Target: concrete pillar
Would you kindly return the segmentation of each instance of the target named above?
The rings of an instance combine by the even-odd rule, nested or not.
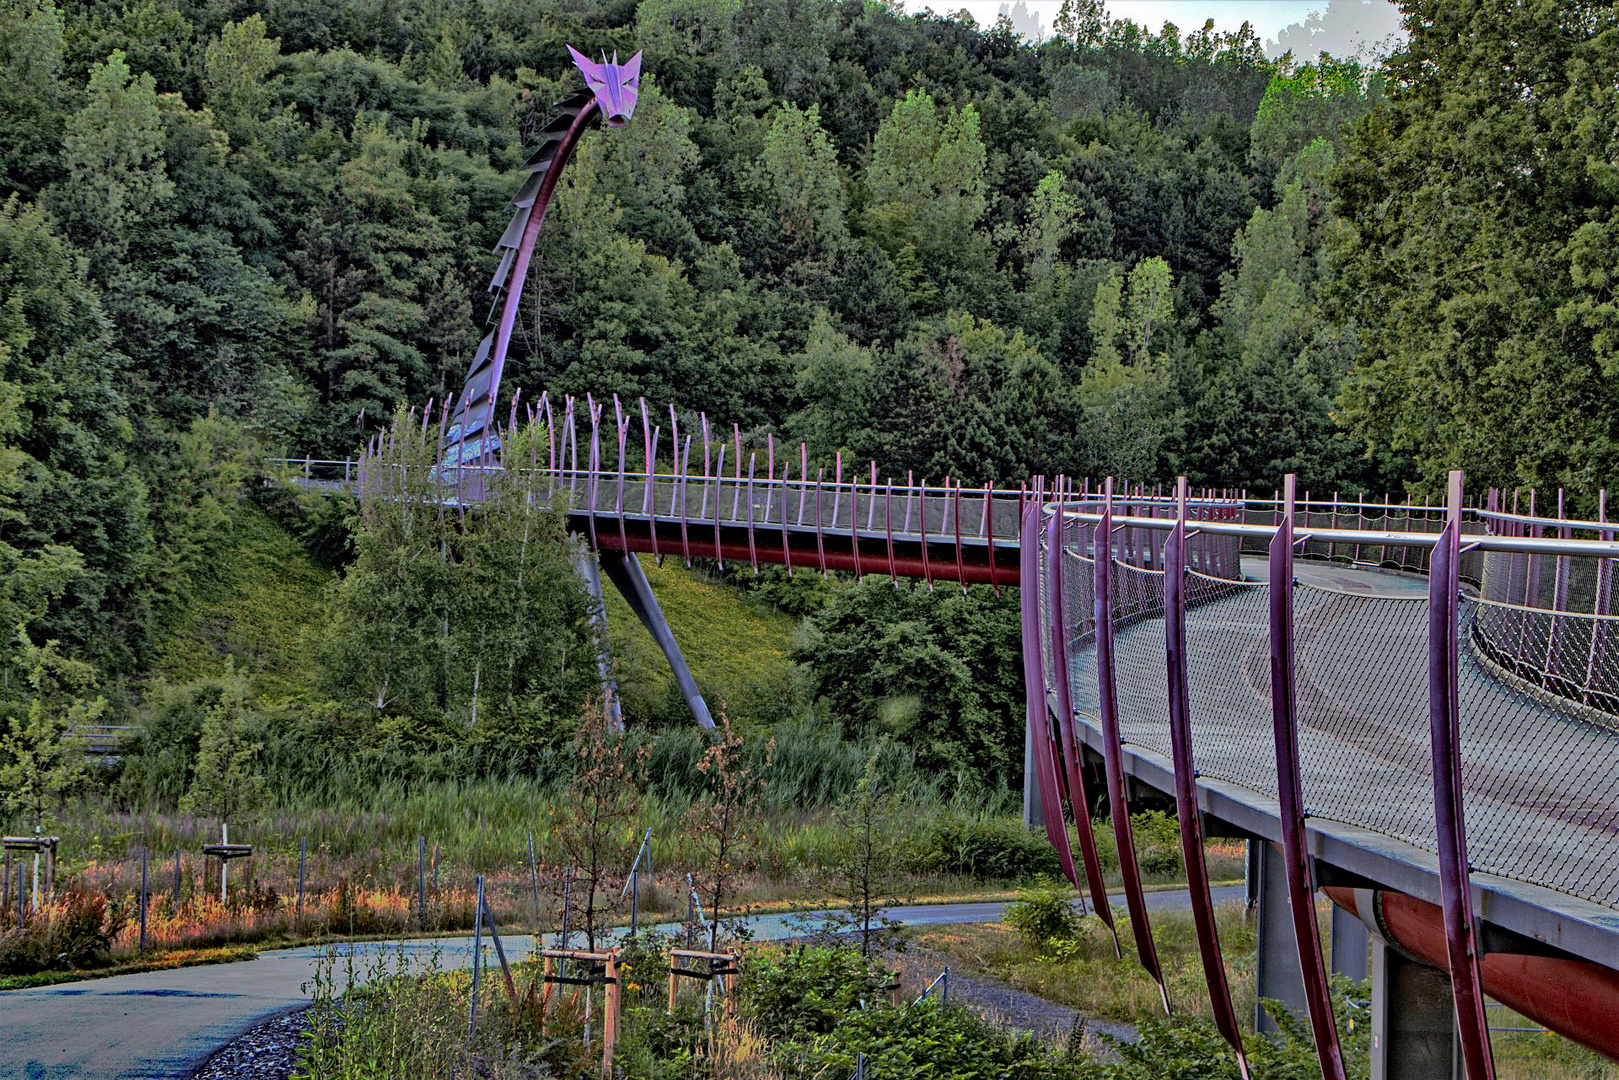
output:
[[[1330,927],[1330,959],[1331,971],[1359,982],[1367,980],[1369,973],[1370,935],[1365,925],[1358,918],[1336,905],[1332,905]]]
[[[1253,842],[1250,846],[1256,881],[1251,887],[1256,890],[1257,927],[1256,998],[1277,1000],[1302,1021],[1308,1014],[1301,969],[1293,928],[1287,891],[1285,863],[1282,853],[1270,843]],[[1278,1029],[1256,1000],[1255,1027],[1261,1033],[1275,1033]]]
[[[1025,721],[1024,759],[1023,764],[1023,819],[1025,827],[1032,830],[1043,826],[1043,821],[1038,782],[1035,771],[1033,732]]]
[[[1448,972],[1412,960],[1374,934],[1371,955],[1372,1005],[1371,1080],[1459,1080],[1463,1074],[1455,1028],[1452,992]]]

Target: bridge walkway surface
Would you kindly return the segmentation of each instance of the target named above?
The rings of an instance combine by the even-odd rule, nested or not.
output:
[[[1296,566],[1295,623],[1301,754],[1306,807],[1311,817],[1358,825],[1430,853],[1435,847],[1426,687],[1427,582],[1411,575],[1299,562]],[[1619,829],[1619,728],[1516,683],[1474,647],[1460,650],[1461,741],[1469,856],[1473,869],[1540,885],[1611,908],[1619,905],[1619,864],[1613,840]],[[1272,732],[1268,599],[1262,560],[1244,559],[1244,573],[1255,580],[1188,609],[1187,626],[1193,751],[1199,772],[1276,800],[1276,768],[1269,750]],[[1121,625],[1114,633],[1120,730],[1127,742],[1170,756],[1163,660],[1164,624],[1161,614]],[[1077,718],[1099,731],[1095,650],[1082,643],[1069,651]],[[1136,592],[1161,587],[1151,572],[1118,565],[1116,577],[1136,579]]]
[[[304,1006],[311,1000],[307,988],[327,947],[311,946],[263,952],[252,961],[124,975],[0,994],[5,1037],[0,1043],[0,1077],[8,1080],[171,1080],[190,1076],[221,1046],[266,1018]],[[473,939],[464,936],[337,944],[337,976],[342,979],[350,956],[357,971],[402,951],[409,962],[463,969],[472,963]],[[888,909],[886,915],[912,927],[1000,920],[1006,904],[993,902],[902,906]],[[826,913],[772,914],[748,922],[758,940],[778,940],[802,934],[803,919],[812,923]],[[1184,890],[1148,893],[1150,907],[1159,911],[1185,910],[1190,903]],[[536,944],[532,935],[514,934],[502,938],[511,960],[526,957]],[[1215,890],[1219,902],[1240,902],[1243,888],[1235,886]],[[493,962],[492,947],[485,941],[485,962]],[[653,928],[667,934],[679,929],[672,924]]]

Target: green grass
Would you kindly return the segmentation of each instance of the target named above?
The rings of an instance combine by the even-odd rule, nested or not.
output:
[[[758,598],[751,597],[697,570],[684,568],[678,556],[668,557],[660,568],[650,556],[642,556],[642,564],[659,604],[712,712],[725,712],[740,726],[787,719],[801,702],[794,685],[789,653],[797,621]],[[605,589],[607,613],[621,692],[629,718],[686,724],[690,718],[659,648],[616,591]]]
[[[217,575],[201,588],[198,602],[159,641],[157,674],[176,684],[217,674],[226,657],[234,657],[238,667],[251,673],[255,695],[268,702],[286,699],[309,686],[310,657],[306,644],[307,629],[319,625],[324,616],[324,593],[332,574],[315,565],[300,542],[255,505],[243,501],[234,516],[235,535],[217,562]]]

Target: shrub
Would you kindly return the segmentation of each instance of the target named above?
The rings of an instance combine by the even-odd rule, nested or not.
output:
[[[1007,907],[1003,921],[1015,929],[1029,942],[1039,944],[1073,936],[1079,925],[1079,917],[1072,907],[1073,890],[1065,884],[1046,882],[1019,891],[1017,900]]]
[[[926,873],[955,874],[981,881],[1016,881],[1055,876],[1061,872],[1055,851],[1044,837],[1032,834],[1014,820],[953,819],[941,822],[929,836],[925,837],[913,857],[914,869]]]
[[[1182,865],[1181,838],[1177,819],[1161,811],[1150,810],[1131,816],[1132,830],[1141,872],[1151,875],[1174,875],[1180,872]]]
[[[845,1017],[833,1032],[815,1040],[809,1049],[804,1076],[844,1077],[854,1068],[857,1052],[866,1054],[868,1075],[883,1077],[925,1077],[936,1080],[1074,1080],[1090,1074],[1084,1064],[1056,1052],[1030,1035],[1009,1035],[960,1008],[943,1008],[931,999],[915,1006],[857,1012]]]
[[[740,981],[739,996],[742,1006],[768,1038],[799,1041],[830,1032],[860,1010],[861,1003],[874,1000],[888,983],[890,976],[863,958],[857,950],[839,947],[798,948],[787,952],[765,952],[750,956]]]
[[[110,964],[112,942],[125,921],[121,913],[109,908],[104,896],[68,889],[53,901],[27,917],[20,926],[13,926],[0,936],[0,974],[25,974],[52,969],[85,969]]]

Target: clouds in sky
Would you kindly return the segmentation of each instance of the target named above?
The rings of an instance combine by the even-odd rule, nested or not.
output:
[[[1309,60],[1324,51],[1337,56],[1367,58],[1386,55],[1404,39],[1399,12],[1392,0],[1109,0],[1107,7],[1111,17],[1143,23],[1155,32],[1165,21],[1174,22],[1183,34],[1199,27],[1211,17],[1219,30],[1235,31],[1247,20],[1265,43],[1268,55],[1278,57],[1290,49],[1299,60]],[[1049,34],[1062,0],[914,0],[909,9],[917,11],[930,5],[936,11],[956,11],[964,7],[982,27],[992,25],[1000,14],[1006,14],[1018,32],[1032,41]]]

